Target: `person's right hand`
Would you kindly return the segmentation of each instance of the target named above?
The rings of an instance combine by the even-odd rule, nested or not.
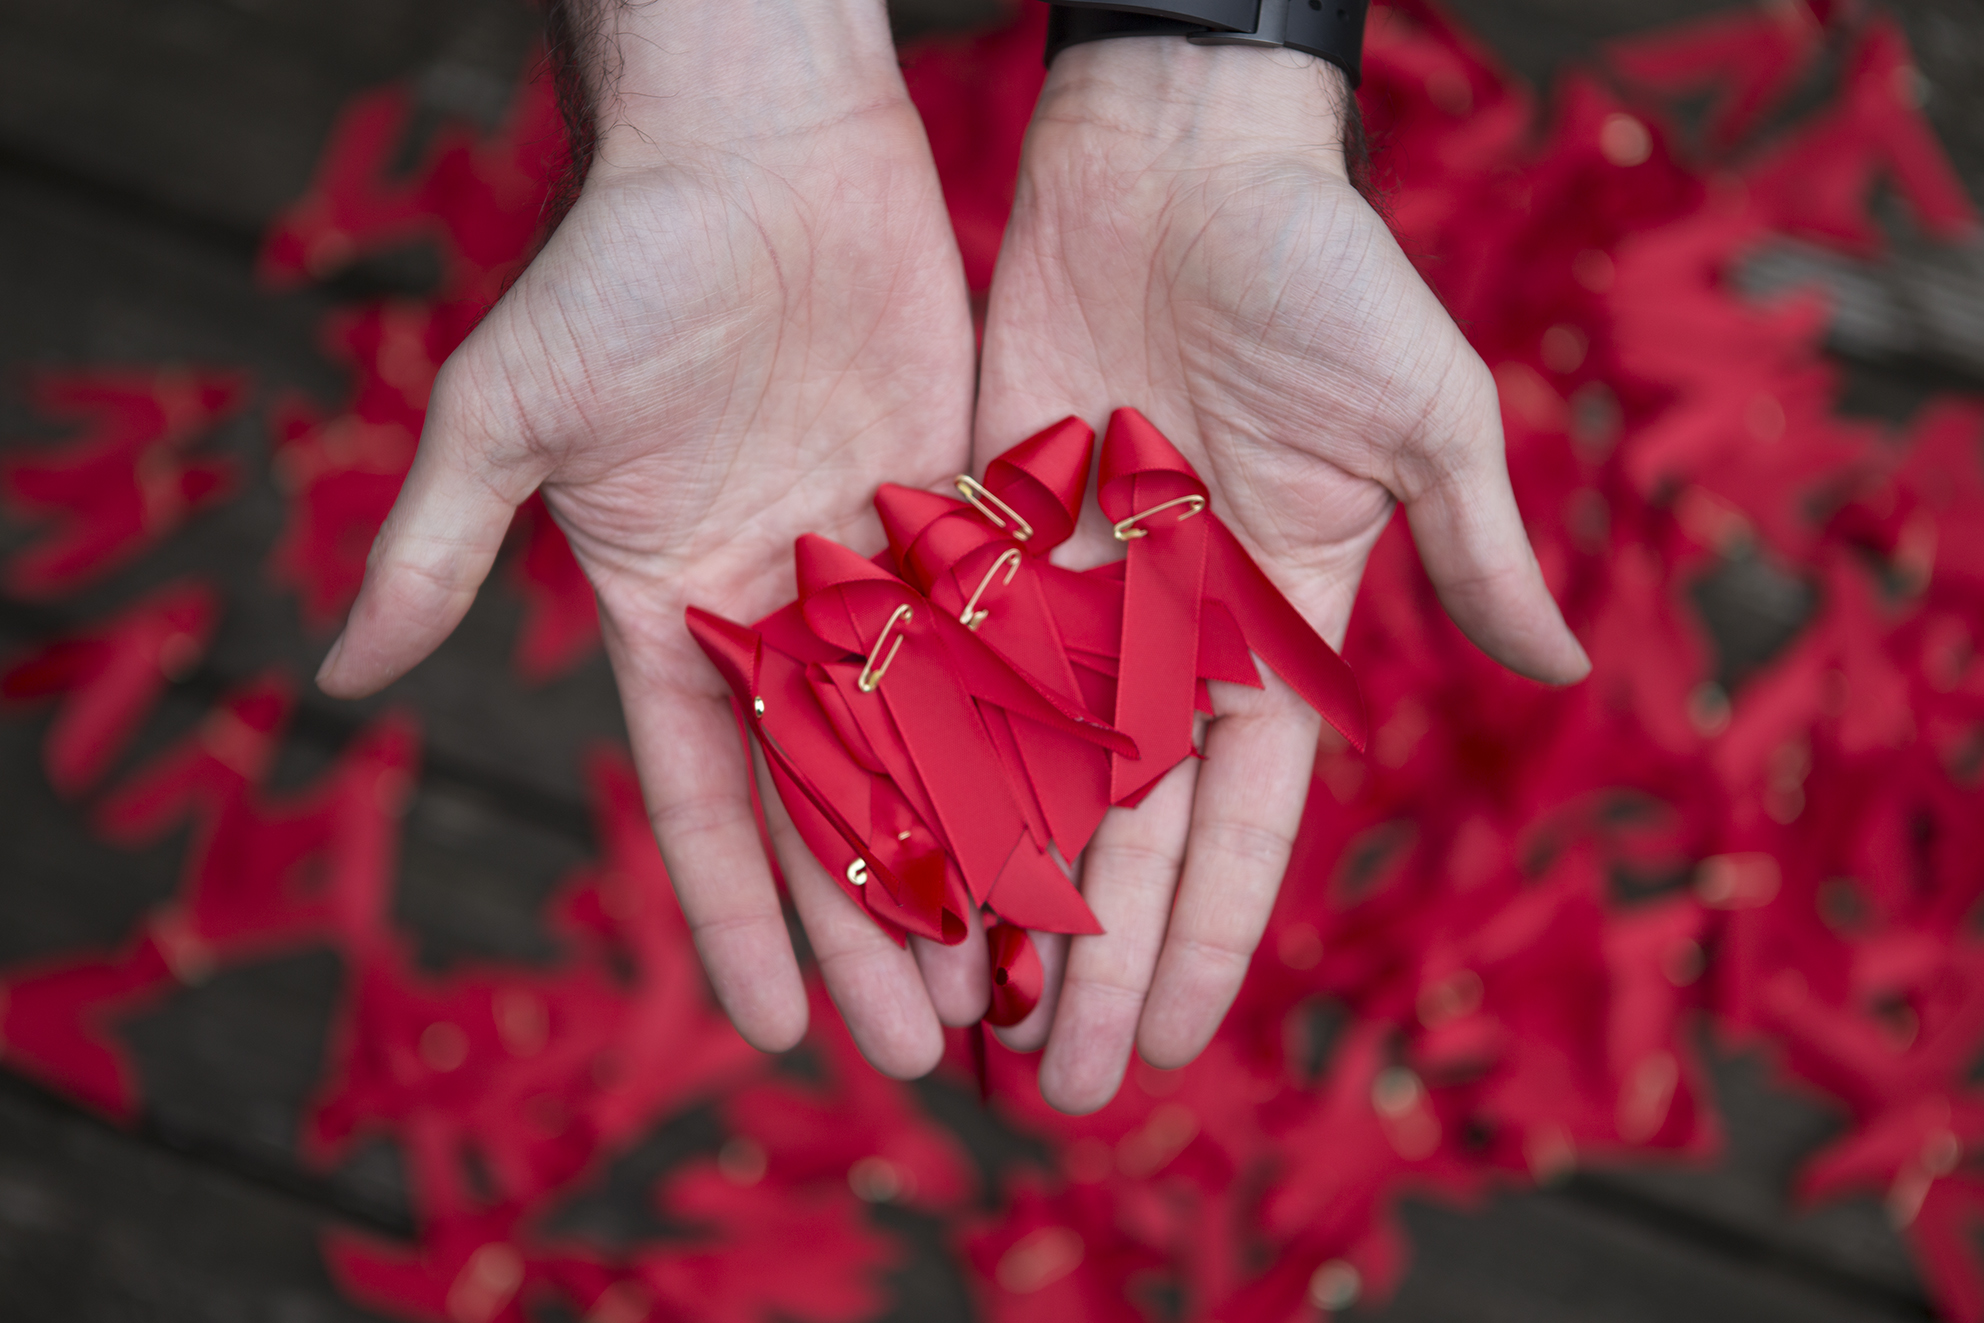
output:
[[[793,1046],[806,1029],[806,997],[753,815],[746,756],[725,686],[685,630],[686,603],[750,622],[794,597],[793,537],[811,530],[865,551],[883,541],[869,498],[884,478],[923,487],[967,465],[975,351],[963,275],[920,121],[905,94],[880,0],[702,0],[623,8],[597,0],[601,15],[619,20],[617,80],[609,34],[592,65],[601,95],[601,150],[579,201],[536,260],[440,372],[414,467],[371,555],[364,586],[318,680],[329,694],[356,697],[381,688],[430,653],[462,619],[498,551],[515,507],[539,488],[593,584],[655,831],[715,991],[744,1037],[767,1051]],[[939,1022],[976,1019],[985,989],[983,941],[924,955],[932,979],[843,896],[791,834],[773,794],[766,797],[791,893],[828,987],[864,1052],[884,1072],[915,1076],[933,1067],[943,1048]]]

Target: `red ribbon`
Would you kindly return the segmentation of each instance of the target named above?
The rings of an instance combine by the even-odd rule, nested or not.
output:
[[[224,695],[193,732],[140,768],[97,804],[94,826],[107,838],[127,846],[149,844],[180,823],[189,813],[211,818],[231,798],[250,787],[259,786],[274,760],[294,702],[293,685],[285,673],[274,669]]]
[[[1094,437],[1093,430],[1078,418],[1070,417],[1047,427],[989,461],[982,485],[1010,509],[1026,520],[1032,535],[1019,541],[1028,555],[1042,557],[1074,533],[1086,487]]]
[[[1357,748],[1365,747],[1366,721],[1361,695],[1348,666],[1284,598],[1208,505],[1209,491],[1187,460],[1135,409],[1114,412],[1102,450],[1099,501],[1128,544],[1114,725],[1137,741],[1142,759],[1116,758],[1112,766],[1112,800],[1133,805],[1168,770],[1193,752],[1193,714],[1201,656],[1218,657],[1230,651],[1230,630]]]
[[[77,436],[50,446],[16,449],[0,461],[0,499],[16,513],[53,520],[53,526],[34,542],[11,553],[0,567],[8,591],[27,597],[45,597],[74,588],[141,554],[200,510],[232,494],[240,482],[239,464],[228,458],[203,455],[194,447],[245,402],[247,381],[237,373],[96,370],[42,375],[33,382],[36,405],[50,416],[74,420],[82,429]]]
[[[890,551],[872,561],[819,536],[803,535],[794,546],[799,599],[750,628],[690,607],[687,626],[728,683],[800,836],[831,876],[899,942],[911,931],[948,944],[963,940],[974,905],[997,917],[987,931],[995,972],[991,1024],[1016,1024],[1038,1004],[1044,974],[1026,929],[1095,934],[1100,927],[1051,851],[1077,856],[1111,803],[1133,803],[1192,749],[1192,710],[1210,710],[1208,679],[1259,684],[1251,649],[1361,748],[1363,704],[1346,666],[1279,594],[1207,506],[1208,491],[1187,463],[1142,416],[1125,409],[1114,416],[1104,453],[1102,503],[1130,542],[1127,561],[1078,574],[1052,565],[1044,554],[1070,537],[1078,519],[1094,434],[1076,418],[1056,423],[992,461],[982,483],[960,478],[961,499],[888,484],[876,496]]]
[[[795,603],[751,629],[690,606],[687,613],[689,630],[729,684],[766,759],[783,803],[804,843],[848,895],[900,943],[906,930],[952,944],[966,933],[962,883],[943,871],[933,878],[913,825],[908,840],[886,807],[878,831],[875,810],[886,774],[864,740],[850,748],[845,725],[838,727],[822,706],[822,695],[808,677],[809,664],[841,658],[841,651],[814,638],[805,628]],[[771,634],[783,647],[768,646],[762,630]]]
[[[1087,934],[1101,930],[1064,873],[1033,839],[979,708],[988,706],[1026,717],[1122,754],[1135,746],[1080,708],[1019,674],[956,619],[883,569],[832,542],[807,534],[796,545],[801,612],[816,635],[846,650],[851,659],[821,665],[863,736],[908,799],[928,805],[927,822],[939,831],[975,900],[1026,926]]]
[[[60,712],[50,727],[44,745],[44,763],[52,785],[64,795],[78,795],[94,786],[120,755],[170,683],[193,670],[205,652],[219,617],[220,603],[212,587],[196,580],[182,580],[160,589],[116,617],[92,629],[48,644],[0,674],[0,700],[12,702],[63,694]]]
[[[1044,991],[1044,969],[1034,944],[1025,929],[1010,923],[1000,923],[989,928],[986,934],[992,966],[992,990],[991,1007],[984,1019],[996,1027],[1010,1027],[1023,1021],[1036,1007]]]
[[[1019,444],[989,464],[984,487],[996,503],[985,509],[937,494],[887,483],[874,499],[902,576],[974,632],[1011,667],[1070,705],[1094,714],[1111,706],[1092,704],[1070,658],[1044,581],[1081,578],[1048,563],[1044,554],[1072,532],[1084,492],[1094,433],[1077,419],[1068,419]],[[1084,848],[1109,805],[1108,755],[1086,740],[996,708],[985,711],[987,724],[1038,844],[1044,849],[1050,840],[1070,860]],[[1095,603],[1083,599],[1074,609],[1093,610]]]
[[[989,905],[1013,921],[1054,931],[1095,932],[1100,929],[1021,806],[1015,725],[1074,741],[1097,758],[1135,748],[1078,702],[1020,672],[955,618],[887,571],[826,539],[807,536],[795,548],[801,599],[750,629],[690,607],[688,627],[732,688],[767,758],[783,801],[807,846],[850,895],[898,937],[906,930],[952,944],[967,932],[967,905]]]

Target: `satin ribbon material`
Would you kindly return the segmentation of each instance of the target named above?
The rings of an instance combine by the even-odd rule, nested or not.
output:
[[[1143,758],[1112,761],[1111,798],[1117,804],[1132,804],[1171,768],[1194,754],[1192,715],[1196,706],[1196,670],[1210,521],[1205,515],[1185,516],[1185,506],[1153,513],[1127,548],[1115,722],[1137,739]],[[1118,523],[1187,497],[1209,498],[1203,482],[1140,414],[1120,409],[1113,417],[1105,441],[1099,499],[1106,516]]]
[[[815,634],[862,658],[825,666],[876,752],[903,785],[921,782],[938,826],[974,898],[1017,922],[1058,931],[1101,931],[1067,878],[1032,837],[979,708],[990,704],[1118,751],[1135,746],[1069,701],[1041,689],[1016,672],[955,618],[873,563],[822,538],[802,536],[796,554],[802,611]],[[861,693],[857,678],[879,646],[889,648],[884,676],[872,693]],[[899,633],[901,646],[883,638],[885,628]]]
[[[212,586],[194,579],[168,585],[110,620],[47,645],[0,673],[0,702],[9,703],[61,696],[61,707],[44,740],[44,766],[53,786],[64,795],[79,795],[95,786],[118,758],[173,679],[190,672],[205,653],[220,616],[220,600]]]
[[[986,613],[974,629],[979,639],[1037,687],[1101,720],[1078,678],[1042,581],[1055,576],[1077,577],[1049,564],[1042,555],[1070,532],[1084,489],[1093,432],[1074,418],[1045,430],[992,462],[985,486],[1030,521],[1034,535],[1022,543],[965,502],[887,483],[874,498],[902,576],[960,622],[968,605]],[[984,712],[993,744],[1006,764],[1036,842],[1043,849],[1051,842],[1070,860],[1084,848],[1107,809],[1109,758],[1089,742],[995,707]]]
[[[1349,668],[1283,597],[1209,506],[1194,514],[1188,505],[1158,508],[1190,496],[1209,502],[1209,492],[1189,463],[1136,409],[1123,408],[1113,414],[1102,448],[1099,502],[1111,521],[1138,519],[1126,558],[1114,724],[1137,741],[1142,759],[1116,758],[1112,765],[1112,801],[1133,804],[1168,770],[1193,753],[1192,734],[1202,656],[1230,678],[1241,678],[1236,642],[1257,655],[1356,747],[1365,747],[1366,720],[1361,696]],[[1249,669],[1243,683],[1257,683]]]
[[[1058,691],[1021,673],[956,619],[880,566],[823,539],[808,536],[795,547],[801,599],[750,629],[691,607],[688,627],[733,690],[747,725],[762,746],[782,800],[804,842],[845,891],[898,938],[911,931],[949,944],[964,939],[967,905],[990,906],[1015,921],[1055,931],[1094,932],[1100,928],[1047,848],[1047,828],[1021,806],[1028,799],[1014,725],[1073,742],[1097,762],[1114,752],[1134,753],[1134,745],[1088,711],[1066,685]],[[870,692],[861,687],[863,672],[880,675]]]
[[[1069,417],[1044,429],[990,460],[983,480],[986,488],[1029,522],[1034,534],[1022,544],[1028,555],[1042,557],[1069,537],[1077,525],[1093,451],[1094,431],[1078,418]]]
[[[801,656],[767,646],[765,634],[692,607],[688,611],[689,630],[731,687],[750,730],[763,751],[782,802],[804,844],[846,894],[900,944],[911,931],[939,941],[961,941],[966,929],[962,902],[945,906],[947,888],[941,870],[934,882],[924,852],[907,848],[918,838],[900,839],[900,814],[884,808],[881,831],[875,830],[880,765],[864,743],[857,754],[822,705],[810,670],[822,656],[838,659],[841,653],[806,633],[795,604],[760,624]]]
[[[275,759],[294,700],[294,685],[283,671],[272,670],[224,696],[190,734],[146,763],[100,801],[93,815],[94,825],[106,838],[128,847],[151,844],[190,815],[218,813],[220,805],[244,786],[259,785]]]
[[[141,554],[200,511],[231,495],[240,486],[240,467],[232,459],[200,453],[196,445],[247,400],[247,380],[237,373],[180,370],[114,371],[98,370],[36,374],[30,386],[41,412],[79,424],[80,434],[50,446],[12,447],[0,463],[0,497],[14,513],[51,521],[50,528],[0,561],[0,580],[11,593],[35,599],[73,590]]]
[[[1112,520],[1136,520],[1126,560],[1078,574],[1046,559],[1076,528],[1094,436],[1077,418],[1051,426],[991,462],[975,502],[888,484],[875,496],[889,550],[871,559],[810,533],[794,544],[799,599],[748,627],[690,607],[687,625],[731,689],[801,840],[839,886],[899,943],[911,932],[948,944],[964,940],[974,907],[987,913],[996,972],[993,1024],[1017,1023],[1039,1000],[1041,972],[1027,929],[1092,935],[1101,929],[1058,860],[1077,857],[1111,804],[1133,804],[1192,749],[1192,712],[1211,710],[1208,680],[1258,685],[1256,653],[1361,747],[1362,705],[1347,669],[1273,587],[1205,503],[1209,493],[1189,464],[1140,414],[1125,409],[1114,416],[1103,453],[1101,503]]]
[[[1009,1027],[1020,1023],[1035,1009],[1044,991],[1044,969],[1034,944],[1025,928],[1010,923],[999,923],[989,928],[986,934],[992,968],[992,1007],[985,1017],[986,1022],[997,1027]]]

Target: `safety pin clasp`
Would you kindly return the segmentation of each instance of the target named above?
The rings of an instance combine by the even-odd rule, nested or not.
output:
[[[1006,570],[1003,583],[1010,586],[1022,561],[1021,553],[1015,548],[1006,548],[992,564],[967,602],[960,616],[960,622],[975,633],[989,615],[989,609],[978,609],[978,602],[1002,567]]]
[[[866,660],[857,682],[861,693],[872,693],[877,688],[903,642],[903,635],[895,629],[899,622],[906,622],[914,618],[910,605],[904,604],[897,607],[885,624]],[[889,642],[892,633],[894,640],[886,655],[882,656],[883,645]]]
[[[1113,534],[1117,540],[1125,542],[1148,535],[1149,530],[1137,527],[1140,522],[1167,509],[1183,505],[1190,506],[1179,518],[1177,523],[1202,513],[1208,504],[1205,496],[1193,494],[1166,501],[1117,522],[1113,527]]]
[[[1034,530],[1026,520],[976,479],[967,474],[959,474],[954,483],[963,497],[996,527],[1005,530],[1011,524],[1011,537],[1023,542],[1031,538]]]

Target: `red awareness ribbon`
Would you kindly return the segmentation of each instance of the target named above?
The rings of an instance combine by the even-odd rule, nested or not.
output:
[[[44,748],[45,767],[53,787],[65,795],[78,795],[94,786],[122,753],[171,681],[189,673],[202,658],[219,617],[220,603],[211,586],[197,580],[181,580],[155,592],[115,618],[88,631],[52,642],[0,674],[0,700],[25,701],[62,693],[61,711],[49,729]]]
[[[1141,759],[1117,757],[1112,768],[1112,802],[1134,805],[1167,770],[1193,753],[1193,712],[1203,631],[1235,628],[1248,647],[1360,751],[1366,740],[1366,718],[1359,688],[1347,665],[1285,599],[1209,506],[1209,491],[1190,464],[1140,412],[1125,407],[1113,413],[1103,446],[1098,500],[1128,545],[1114,725],[1137,741]]]
[[[294,687],[284,671],[271,670],[226,694],[191,733],[133,773],[99,802],[93,815],[95,828],[108,839],[127,846],[151,844],[191,814],[203,821],[217,814],[224,803],[249,787],[259,786],[273,763],[294,702]]]
[[[7,557],[0,571],[8,592],[41,599],[73,589],[137,557],[199,511],[233,494],[239,484],[239,465],[225,457],[202,454],[195,447],[246,401],[247,382],[236,372],[98,371],[42,374],[34,383],[35,404],[48,416],[75,420],[83,429],[77,436],[50,446],[16,449],[0,461],[0,499],[16,514],[53,523],[41,537]]]
[[[108,955],[87,955],[14,970],[0,986],[0,1037],[4,1037],[9,1067],[59,1088],[91,1106],[119,1118],[133,1118],[140,1108],[139,1075],[116,1031],[116,1019],[162,997],[176,986],[168,955],[151,935],[141,934],[119,951]]]
[[[1791,89],[1823,48],[1824,29],[1807,9],[1734,11],[1612,44],[1607,61],[1631,82],[1674,97],[1711,90],[1713,97],[1707,125],[1712,141],[1723,150],[1734,144]]]
[[[901,793],[888,784],[886,770],[869,747],[848,718],[836,727],[808,673],[810,666],[842,658],[842,651],[811,636],[794,603],[751,629],[691,606],[686,613],[689,630],[731,688],[747,725],[763,752],[783,805],[808,849],[855,903],[863,908],[900,944],[911,931],[947,944],[963,940],[967,899],[960,877],[941,855],[934,870],[930,858],[935,839],[914,812],[900,813]]]
[[[379,921],[390,899],[401,815],[410,801],[417,771],[419,738],[409,718],[390,712],[372,723],[341,755],[336,766],[315,785],[294,798],[266,800],[244,781],[224,796],[191,850],[177,901],[153,918],[153,931],[177,969],[196,969],[292,949],[305,942],[329,939],[350,951],[361,951],[379,940]]]
[[[1067,696],[1045,690],[888,571],[824,539],[808,536],[796,548],[802,598],[749,629],[691,607],[688,627],[730,685],[767,759],[780,797],[807,847],[841,886],[895,937],[911,931],[948,944],[964,940],[971,904],[990,904],[1014,921],[1059,932],[1100,930],[1020,808],[1008,760],[994,743],[987,726],[1021,720],[1119,752],[1135,746]]]
[[[1046,429],[991,462],[984,484],[958,480],[969,502],[887,483],[875,499],[900,575],[972,631],[1015,670],[1068,704],[1094,713],[1109,709],[1090,702],[1065,645],[1045,581],[1081,577],[1047,563],[1045,553],[1072,533],[1083,495],[1094,433],[1075,418]],[[1085,738],[994,708],[984,710],[987,726],[1041,849],[1051,842],[1070,860],[1084,848],[1108,807],[1109,757]]]
[[[1133,754],[1135,745],[1079,707],[1028,681],[961,623],[887,571],[828,540],[809,535],[798,540],[796,556],[802,614],[815,635],[844,649],[849,659],[820,666],[863,736],[908,799],[928,804],[926,821],[939,830],[976,903],[992,906],[1011,922],[1052,931],[1094,933],[1100,928],[1059,866],[1032,838],[979,709],[997,707],[1095,742],[1117,754]]]
[[[1036,1007],[1044,991],[1044,968],[1028,931],[1016,925],[1004,922],[989,927],[986,934],[992,966],[991,1006],[985,1017],[985,1022],[998,1027],[1011,1027],[1026,1019]]]
[[[1162,773],[1191,752],[1191,712],[1210,709],[1207,679],[1259,683],[1248,651],[1259,654],[1359,748],[1364,741],[1362,701],[1347,667],[1281,596],[1215,515],[1198,475],[1140,414],[1124,409],[1113,418],[1104,457],[1102,501],[1130,548],[1126,562],[1076,574],[1046,560],[1077,525],[1094,433],[1076,418],[1048,427],[992,461],[983,480],[958,479],[960,499],[888,484],[875,497],[891,548],[873,561],[811,534],[794,547],[800,599],[749,628],[690,607],[687,625],[730,686],[801,839],[845,892],[900,942],[911,931],[948,944],[964,939],[973,905],[990,911],[995,1024],[1017,1023],[1037,1005],[1043,973],[1027,929],[1091,934],[1100,928],[1050,851],[1077,856],[1111,803],[1134,803]],[[1101,719],[1107,709],[1162,751],[1146,758],[1130,731]]]
[[[1044,559],[1049,551],[1065,542],[1076,527],[1086,486],[1094,438],[1093,430],[1078,418],[1068,417],[1016,444],[989,462],[979,491],[989,494],[997,504],[989,511],[983,510],[983,496],[974,502],[995,526],[1012,535],[1027,554]],[[972,498],[972,483],[960,477],[960,493]],[[1008,530],[1002,521],[1016,515],[1020,522]]]

